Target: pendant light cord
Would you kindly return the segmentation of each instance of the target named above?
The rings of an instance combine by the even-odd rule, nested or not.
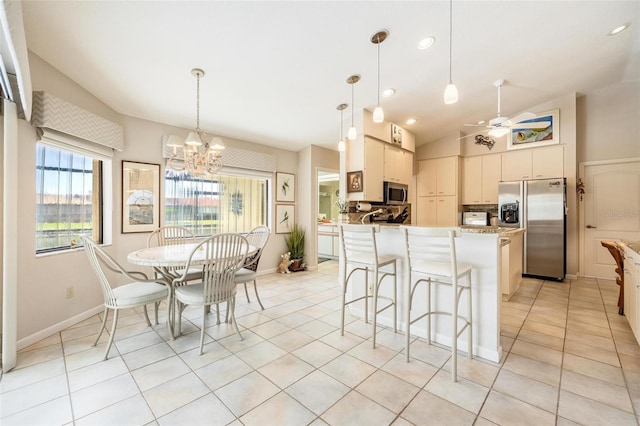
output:
[[[380,40],[378,35],[377,40],[378,38],[377,47],[378,53],[377,74],[378,79],[377,86],[378,84],[377,97],[378,108],[380,105]]]
[[[453,0],[450,0],[450,50],[449,60],[450,70],[449,74],[450,80],[449,82],[451,85],[452,81],[452,4]]]
[[[353,83],[351,83],[352,91],[352,104],[351,102],[352,108],[352,116],[351,127],[354,127],[354,107],[355,109],[354,100],[354,86],[355,82]]]
[[[340,110],[341,115],[340,126],[340,141],[344,140],[343,139],[343,110],[344,109]]]
[[[200,94],[200,74],[198,73],[196,77],[197,77],[197,108],[196,106],[197,118],[196,131],[198,135],[199,136],[200,136],[199,119],[199,114]]]

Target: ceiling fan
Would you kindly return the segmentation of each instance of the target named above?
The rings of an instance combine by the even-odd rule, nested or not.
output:
[[[495,137],[500,137],[504,136],[509,132],[511,128],[524,129],[544,129],[551,125],[551,122],[545,121],[525,122],[537,117],[536,114],[529,112],[524,112],[512,118],[501,116],[501,88],[504,84],[505,80],[501,79],[494,82],[494,86],[498,88],[498,107],[497,116],[489,121],[489,124],[485,126],[485,129],[465,136],[460,139],[475,135],[488,130],[488,135]],[[463,124],[466,126],[483,126],[483,124]]]

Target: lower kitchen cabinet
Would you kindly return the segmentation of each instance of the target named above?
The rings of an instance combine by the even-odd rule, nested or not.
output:
[[[339,255],[339,238],[337,228],[337,226],[318,226],[318,256],[322,257],[333,258],[337,258]]]
[[[417,222],[418,226],[458,226],[458,205],[456,196],[443,196],[441,197],[418,197],[417,202]]]
[[[624,270],[624,314],[630,325],[636,339],[640,344],[640,270],[640,263],[638,263],[639,255],[632,253],[632,249],[625,247]]]

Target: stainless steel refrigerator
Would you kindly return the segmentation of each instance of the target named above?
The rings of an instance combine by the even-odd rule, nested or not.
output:
[[[523,254],[523,275],[554,279],[563,281],[566,271],[566,182],[564,178],[506,182],[499,182],[498,212],[500,227],[525,228]]]

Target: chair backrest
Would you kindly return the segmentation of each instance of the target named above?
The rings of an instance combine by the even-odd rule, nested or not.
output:
[[[174,245],[189,243],[194,243],[194,234],[187,228],[180,226],[165,226],[157,229],[151,233],[147,240],[147,247],[157,246]]]
[[[352,261],[377,265],[378,261],[377,248],[375,234],[379,229],[379,225],[357,225],[339,224],[339,238],[341,243],[342,257],[347,262]]]
[[[216,303],[216,302],[228,300],[235,294],[236,286],[234,279],[236,273],[242,266],[247,255],[249,243],[245,237],[239,234],[229,233],[222,233],[207,238],[196,246],[189,258],[186,270],[190,268],[192,259],[195,253],[203,249],[205,253],[206,262],[203,266],[203,281],[204,285],[203,292],[204,299],[206,304]]]
[[[455,246],[455,237],[459,235],[459,228],[447,227],[426,227],[400,226],[401,231],[404,233],[406,255],[409,268],[423,261],[450,263],[452,277],[457,276],[457,260]]]
[[[146,275],[140,272],[130,272],[125,270],[121,265],[93,240],[87,237],[81,237],[89,262],[97,277],[104,296],[105,304],[111,306],[115,306],[115,298],[106,272],[109,271],[113,273],[122,274],[133,280],[142,279],[147,279]]]
[[[270,236],[270,229],[266,226],[262,225],[254,228],[245,236],[249,244],[257,249],[257,251],[247,256],[244,263],[243,267],[253,271],[257,271],[258,264],[263,250]]]

